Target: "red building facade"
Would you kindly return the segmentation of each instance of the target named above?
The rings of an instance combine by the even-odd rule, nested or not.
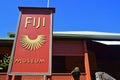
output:
[[[71,74],[70,74],[73,69],[77,66],[79,67],[81,72],[80,79],[83,80],[95,80],[95,72],[101,71],[105,72],[109,74],[118,80],[120,79],[119,74],[120,76],[120,68],[119,70],[120,64],[120,49],[119,51],[120,46],[118,45],[107,45],[96,42],[95,40],[102,40],[109,41],[120,40],[118,36],[114,35],[104,34],[104,33],[100,35],[96,34],[91,34],[80,32],[79,33],[73,32],[55,32],[53,33],[52,54],[52,75],[47,77],[48,80],[73,80],[73,78]],[[1,38],[0,41],[0,59],[2,59],[6,54],[11,55],[11,52],[13,45],[14,38],[8,37],[10,38]],[[44,76],[22,76],[10,75],[9,78],[9,80],[43,80]],[[0,80],[7,80],[8,76],[7,72],[7,68],[4,68],[0,73]],[[10,32],[10,36],[14,36],[16,34],[11,34]]]

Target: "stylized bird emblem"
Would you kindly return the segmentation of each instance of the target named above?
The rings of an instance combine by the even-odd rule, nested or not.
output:
[[[45,41],[45,35],[38,35],[36,39],[31,39],[27,36],[29,35],[23,35],[21,38],[20,42],[21,42],[22,47],[28,50],[35,50],[39,48],[44,44],[45,44],[46,39]]]

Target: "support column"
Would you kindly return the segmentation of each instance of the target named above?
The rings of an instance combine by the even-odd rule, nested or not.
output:
[[[87,50],[87,44],[85,40],[83,41],[84,47],[84,58],[85,68],[86,76],[86,80],[91,80],[90,70],[89,59],[88,53]]]
[[[45,74],[44,76],[44,80],[47,80],[47,76]]]
[[[6,80],[9,80],[9,75],[7,73],[6,78]]]
[[[15,80],[15,75],[12,75],[12,79],[10,80]]]

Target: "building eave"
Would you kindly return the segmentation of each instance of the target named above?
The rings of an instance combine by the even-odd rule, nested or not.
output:
[[[15,38],[0,38],[0,43],[7,42],[13,42]]]
[[[97,39],[100,40],[98,39],[102,40],[100,39],[105,40],[120,40],[120,33],[113,33],[101,32],[97,32],[83,31],[66,31],[64,32],[53,32],[53,36],[55,37],[68,38],[75,38],[88,39]]]
[[[57,32],[53,32],[53,38],[67,38],[65,39],[70,38],[75,38],[84,39],[88,39],[95,40],[93,39],[102,40],[120,40],[120,33],[112,33],[102,32],[98,32],[84,31],[55,31]],[[0,38],[0,41],[13,41],[14,39],[14,37],[10,38],[12,37],[7,37],[9,38]],[[9,33],[9,36],[15,36],[15,33]]]

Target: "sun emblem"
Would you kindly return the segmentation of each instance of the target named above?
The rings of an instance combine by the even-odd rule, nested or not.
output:
[[[35,50],[39,48],[44,44],[45,44],[45,35],[38,35],[36,39],[31,39],[27,36],[29,35],[23,35],[21,38],[20,42],[21,42],[22,47],[28,50]]]

